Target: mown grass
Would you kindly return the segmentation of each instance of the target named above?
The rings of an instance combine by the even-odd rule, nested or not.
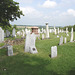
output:
[[[7,49],[0,49],[0,75],[75,75],[75,42],[72,43],[68,42],[67,43],[60,46],[58,45],[59,43],[59,38],[55,37],[58,35],[54,35],[53,33],[51,34],[50,35],[50,39],[40,40],[37,39],[36,42],[36,47],[38,51],[38,54],[34,54],[26,53],[24,51],[25,40],[21,45],[14,45],[13,48],[14,52],[14,56],[7,56]],[[55,46],[56,45],[58,49],[58,56],[56,58],[52,58],[50,57],[51,51],[51,46]],[[63,35],[64,37],[67,35],[62,33],[59,36]],[[70,40],[70,36],[66,36],[68,37],[68,41]],[[1,47],[3,45],[1,44],[0,44]]]

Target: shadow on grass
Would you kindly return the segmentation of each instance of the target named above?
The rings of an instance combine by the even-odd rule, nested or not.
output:
[[[8,57],[1,62],[0,63],[1,67],[0,65],[0,75],[59,75],[57,73],[52,70],[48,70],[46,67],[47,65],[51,63],[51,62],[45,59],[39,58],[34,55],[32,56],[33,55],[28,56],[28,55],[21,53],[23,54],[20,54],[13,56]]]
[[[68,73],[68,75],[75,75],[75,67],[71,69]]]

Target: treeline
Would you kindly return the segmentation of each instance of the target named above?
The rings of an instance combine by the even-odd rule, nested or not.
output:
[[[71,26],[67,26],[63,27],[63,30],[67,30],[65,29],[68,28],[68,31],[71,32],[71,28],[73,27],[73,31],[75,31],[75,25]]]

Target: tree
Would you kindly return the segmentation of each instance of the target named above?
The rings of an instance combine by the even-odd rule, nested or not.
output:
[[[4,29],[4,27],[9,27],[7,26],[11,27],[10,23],[8,22],[11,21],[17,20],[18,17],[19,19],[22,14],[24,16],[22,12],[19,8],[19,3],[12,0],[0,0],[0,27],[1,25]]]

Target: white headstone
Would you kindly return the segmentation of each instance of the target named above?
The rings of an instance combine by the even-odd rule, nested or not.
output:
[[[72,27],[71,33],[71,37],[70,42],[73,42],[73,29]]]
[[[8,56],[13,56],[13,47],[12,46],[8,46]]]
[[[55,35],[57,34],[56,29],[55,27],[54,31]]]
[[[51,49],[51,58],[57,57],[57,46],[52,46]]]
[[[62,45],[63,43],[63,36],[61,36],[60,39],[59,45]]]
[[[25,52],[29,52],[33,54],[36,53],[38,53],[37,48],[36,50],[35,43],[36,37],[34,33],[30,34],[31,33],[27,33],[26,37],[25,46]]]
[[[66,35],[69,36],[69,34]]]
[[[0,43],[4,41],[4,30],[2,30],[1,26],[0,28]]]
[[[65,44],[67,42],[67,38],[65,36],[64,41]]]
[[[68,28],[66,28],[66,35],[68,32]]]
[[[58,38],[59,38],[58,34],[57,37]]]
[[[44,34],[42,34],[42,41],[44,38]]]
[[[44,30],[42,27],[42,30],[41,28],[43,34]]]
[[[28,48],[30,48],[29,52],[33,54],[36,53],[38,53],[36,47],[35,48],[35,43],[36,37],[34,33],[32,33],[30,39],[30,47]]]
[[[59,27],[58,29],[58,35],[59,33]]]
[[[12,36],[15,37],[16,31],[14,27],[12,31]]]
[[[30,42],[30,33],[27,33],[26,35],[25,46],[25,52],[29,52]]]

